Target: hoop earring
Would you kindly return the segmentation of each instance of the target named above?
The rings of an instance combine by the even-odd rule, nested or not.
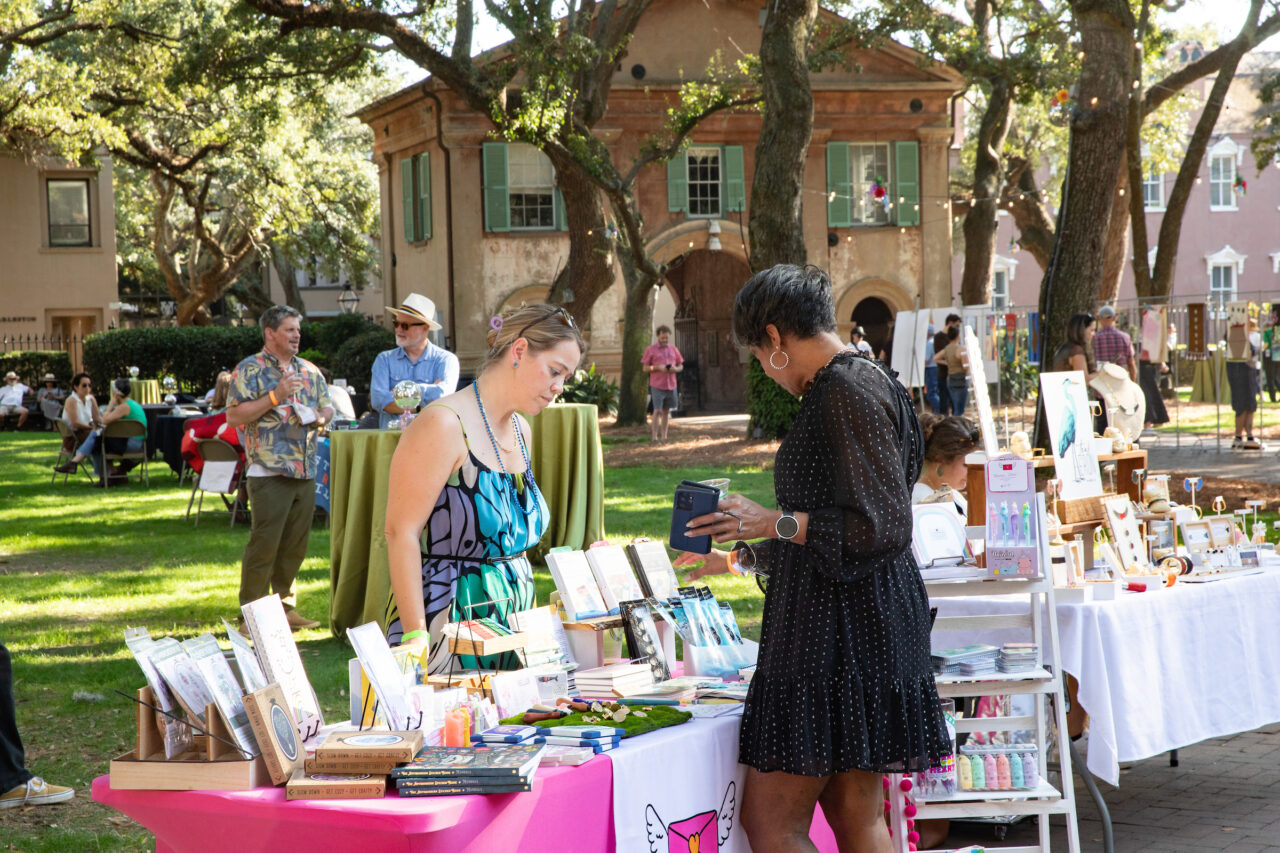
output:
[[[784,370],[789,364],[789,355],[785,352],[779,349],[771,353],[768,360],[771,367],[776,370]],[[779,352],[783,355],[785,360],[783,365],[779,366],[774,363],[774,358]]]

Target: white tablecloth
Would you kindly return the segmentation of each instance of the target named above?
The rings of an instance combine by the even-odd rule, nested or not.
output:
[[[1087,767],[1097,777],[1117,786],[1120,763],[1144,759],[1214,737],[1248,731],[1280,720],[1280,570],[1208,583],[1188,584],[1142,593],[1121,593],[1117,600],[1057,605],[1062,667],[1079,681],[1078,700],[1090,716]],[[1026,600],[1011,596],[939,599],[939,616],[1026,611]],[[966,636],[959,631],[935,634],[935,648],[958,646]],[[999,642],[999,635],[970,633],[966,642]]]

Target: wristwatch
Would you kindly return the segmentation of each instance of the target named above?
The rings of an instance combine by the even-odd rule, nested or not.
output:
[[[779,539],[788,540],[792,539],[799,533],[799,525],[794,515],[788,511],[784,509],[781,514],[775,525],[775,531]]]

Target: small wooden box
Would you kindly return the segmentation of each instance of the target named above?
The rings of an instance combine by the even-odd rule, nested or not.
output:
[[[271,784],[265,764],[259,755],[248,760],[236,749],[214,738],[197,736],[196,743],[204,746],[203,752],[198,748],[170,760],[165,757],[163,743],[154,718],[155,711],[143,705],[137,705],[137,736],[135,749],[111,761],[109,769],[110,788],[121,790],[246,790]],[[206,709],[206,720],[211,732],[231,741],[232,736],[215,705],[211,704]],[[153,705],[156,700],[149,686],[138,691],[138,699]]]
[[[451,652],[455,654],[462,654],[482,656],[514,651],[522,648],[528,643],[527,634],[523,632],[517,632],[507,635],[485,639],[462,636],[449,638]]]

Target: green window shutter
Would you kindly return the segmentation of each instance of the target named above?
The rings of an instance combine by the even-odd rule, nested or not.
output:
[[[829,227],[846,227],[852,225],[852,207],[848,144],[844,142],[829,142],[826,147],[827,191],[828,195],[827,212]]]
[[[415,216],[414,167],[413,157],[404,157],[401,162],[403,235],[406,243],[412,243],[416,241]]]
[[[914,141],[894,142],[895,164],[895,186],[894,201],[897,213],[897,223],[902,226],[915,226],[920,224],[920,191],[918,149],[918,143]]]
[[[562,193],[557,186],[553,192],[553,201],[554,221],[556,229],[563,231],[568,230],[567,220]]]
[[[483,187],[485,230],[493,232],[505,232],[510,230],[510,222],[506,142],[485,142],[483,146]]]
[[[683,149],[667,161],[668,210],[672,212],[687,212],[688,201],[687,180],[687,152]]]
[[[429,152],[424,152],[417,156],[417,174],[418,178],[417,187],[418,227],[419,239],[426,240],[432,238],[431,184],[430,161]]]
[[[743,146],[725,145],[722,149],[724,182],[725,186],[723,212],[739,212],[745,210],[745,192]]]

